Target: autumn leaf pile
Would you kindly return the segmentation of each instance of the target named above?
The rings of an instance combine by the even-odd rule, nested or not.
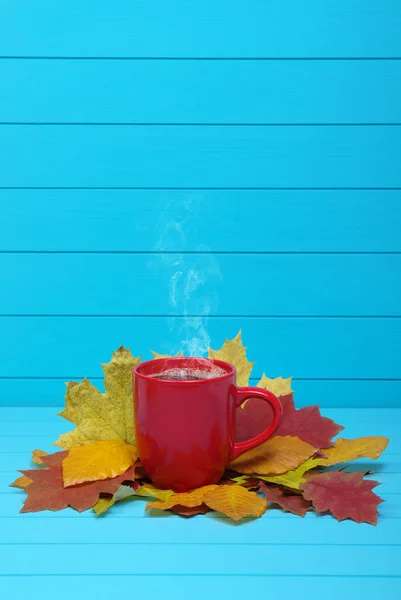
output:
[[[59,414],[76,426],[73,430],[60,436],[54,444],[63,450],[51,454],[35,449],[31,457],[37,468],[21,471],[22,475],[10,485],[24,490],[27,495],[21,512],[56,511],[71,507],[80,512],[91,509],[100,516],[120,501],[136,501],[147,499],[146,509],[152,511],[168,511],[187,517],[215,510],[237,521],[245,517],[259,517],[274,507],[304,517],[307,511],[328,512],[340,521],[349,518],[357,522],[377,523],[378,505],[383,501],[372,491],[379,483],[364,479],[365,472],[347,472],[346,463],[361,458],[377,459],[389,443],[385,437],[339,438],[333,440],[344,427],[321,415],[318,406],[309,406],[296,410],[290,379],[262,377],[257,386],[274,392],[282,401],[284,416],[273,438],[233,460],[220,483],[199,488],[186,493],[179,493],[155,488],[143,468],[135,446],[132,392],[132,369],[141,359],[134,358],[129,350],[121,347],[113,354],[111,362],[103,365],[105,389],[103,394],[87,380],[67,383],[66,408]],[[236,437],[239,442],[259,434],[271,421],[271,409],[266,403],[250,399],[237,412]],[[253,363],[249,362],[239,333],[234,339],[226,341],[220,350],[209,350],[209,357],[224,360],[237,366],[237,385],[247,387]]]

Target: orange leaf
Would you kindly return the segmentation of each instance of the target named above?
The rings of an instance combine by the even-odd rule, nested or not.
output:
[[[281,474],[295,469],[316,452],[314,447],[294,436],[278,436],[268,440],[262,444],[243,454],[233,461],[229,466],[229,468],[241,473],[250,474],[256,473],[265,475],[276,474]]]
[[[25,489],[33,480],[28,477],[24,475],[23,475],[19,477],[16,480],[10,484],[10,487],[14,487],[22,489]]]
[[[131,465],[124,474],[112,479],[86,482],[76,486],[64,487],[62,475],[62,461],[67,457],[68,451],[50,454],[43,458],[46,468],[35,469],[21,472],[33,481],[26,487],[27,497],[21,510],[22,513],[45,510],[58,511],[70,506],[80,512],[92,507],[98,502],[100,494],[114,495],[122,484],[126,481],[133,481],[134,469]]]
[[[244,517],[249,516],[261,517],[266,510],[267,504],[266,500],[258,496],[255,492],[249,491],[242,487],[237,485],[223,485],[221,486],[215,486],[215,489],[208,493],[204,498],[204,503],[214,510],[225,514],[235,520],[239,520]]]
[[[206,486],[203,486],[192,491],[184,493],[173,493],[164,501],[157,500],[146,505],[146,509],[168,510],[177,505],[190,508],[197,507],[202,504],[205,496],[210,492],[219,487],[216,485],[210,485]]]
[[[34,463],[39,465],[43,465],[44,464],[41,458],[42,457],[47,455],[48,453],[44,451],[37,449],[32,452],[32,456],[31,458]]]
[[[124,473],[128,468],[134,464],[137,458],[136,448],[120,440],[106,440],[71,448],[67,457],[63,460],[62,465],[64,487],[72,486],[85,482],[102,480],[115,477]]]

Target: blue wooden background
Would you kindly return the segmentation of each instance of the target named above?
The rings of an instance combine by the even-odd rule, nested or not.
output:
[[[137,354],[150,357],[149,350],[174,352],[180,349],[202,352],[209,342],[215,349],[241,328],[251,359],[256,361],[253,382],[265,371],[270,377],[294,375],[297,404],[319,403],[327,407],[401,407],[401,3],[397,0],[207,0],[197,3],[190,0],[59,0],[0,2],[0,335],[0,405],[61,406],[65,380],[87,376],[101,384],[101,365],[121,343]]]

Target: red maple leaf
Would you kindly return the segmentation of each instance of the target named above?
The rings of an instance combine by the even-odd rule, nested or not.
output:
[[[326,448],[332,445],[331,439],[344,428],[330,419],[321,415],[318,406],[308,406],[297,410],[294,405],[293,394],[279,397],[283,407],[283,417],[275,435],[280,436],[292,435],[297,436],[304,441],[309,443],[316,448]],[[268,404],[260,400],[250,398],[242,409],[236,410],[236,441],[243,441],[260,434],[272,421],[272,410]]]
[[[332,471],[310,477],[307,482],[301,485],[305,499],[312,501],[313,505],[318,512],[330,511],[339,521],[349,518],[359,523],[365,522],[376,525],[378,514],[377,506],[384,501],[371,491],[380,483],[370,480],[364,480],[362,472],[345,473],[344,471]]]
[[[115,478],[88,482],[64,488],[62,473],[62,461],[68,454],[67,450],[43,456],[42,459],[47,468],[20,471],[33,481],[26,489],[27,495],[24,505],[20,512],[34,512],[44,510],[58,511],[70,506],[80,512],[93,507],[99,499],[99,494],[104,493],[113,495],[124,481],[134,479],[134,467],[130,467],[125,473]]]
[[[268,503],[277,504],[285,511],[304,517],[309,508],[311,508],[311,502],[304,499],[301,495],[285,493],[283,490],[275,486],[269,486],[262,482],[259,484],[259,491],[263,493]]]

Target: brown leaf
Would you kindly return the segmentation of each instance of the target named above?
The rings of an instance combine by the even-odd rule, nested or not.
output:
[[[378,514],[377,506],[384,501],[371,491],[380,483],[375,481],[363,479],[363,474],[359,472],[347,473],[340,471],[332,471],[309,477],[307,482],[301,485],[304,498],[312,501],[313,505],[318,512],[330,511],[339,521],[349,518],[359,523],[365,522],[376,525]]]
[[[27,497],[21,512],[34,512],[42,510],[50,510],[54,511],[61,510],[70,506],[80,512],[89,509],[97,503],[100,494],[114,494],[118,489],[123,481],[133,479],[134,471],[131,466],[124,474],[112,479],[84,483],[64,489],[62,474],[62,462],[68,453],[64,451],[44,456],[43,461],[47,468],[24,471],[20,471],[33,482],[26,487]]]
[[[201,504],[200,506],[192,507],[187,507],[179,505],[173,506],[171,509],[172,512],[178,515],[185,517],[193,517],[193,516],[206,514],[209,510],[208,506]]]
[[[304,517],[306,513],[312,505],[309,501],[305,500],[301,495],[285,493],[283,490],[275,486],[267,486],[261,481],[259,489],[264,495],[268,503],[276,504],[280,506],[283,510],[299,516]]]
[[[235,520],[239,520],[247,516],[252,516],[259,517],[263,515],[266,510],[267,505],[266,500],[259,497],[257,493],[248,490],[238,485],[222,485],[220,486],[215,486],[215,489],[211,491],[204,496],[204,503],[211,508],[226,515]]]
[[[294,436],[289,436],[281,437],[277,436],[268,440],[262,444],[243,454],[233,461],[229,466],[229,468],[241,473],[250,474],[261,474],[265,475],[286,473],[288,471],[295,469],[316,452],[314,447]]]

